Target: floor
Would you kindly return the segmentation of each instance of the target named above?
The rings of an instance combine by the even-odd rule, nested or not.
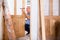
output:
[[[27,35],[24,37],[19,38],[16,40],[30,40],[30,35],[31,34]]]
[[[26,35],[25,36],[25,37],[18,38],[17,40],[30,40],[30,34]],[[25,33],[26,34],[27,34],[26,30]]]

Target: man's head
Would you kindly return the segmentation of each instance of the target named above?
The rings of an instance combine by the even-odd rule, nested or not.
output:
[[[28,14],[30,11],[30,6],[27,6],[26,10]]]

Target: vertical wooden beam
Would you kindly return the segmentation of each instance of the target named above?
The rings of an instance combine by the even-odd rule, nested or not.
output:
[[[22,7],[25,8],[25,0],[22,0]]]
[[[25,0],[22,0],[22,8],[25,12]],[[22,10],[22,12],[23,12],[23,11]]]
[[[42,40],[46,40],[45,28],[45,24],[44,15],[44,8],[43,10],[44,6],[44,1],[42,0],[40,0],[41,10],[41,20],[42,32]]]
[[[42,33],[41,30],[42,32],[41,27],[41,15],[40,17],[41,9],[40,5],[41,6],[40,4],[40,0],[38,0],[38,7],[39,11],[37,12],[39,12],[38,17],[38,40],[42,40]]]
[[[16,6],[16,0],[14,0],[14,15],[16,15],[16,8],[17,4]]]
[[[53,0],[49,0],[49,10],[50,16],[53,16]]]
[[[52,28],[53,20],[52,21],[53,11],[53,0],[49,0],[49,7],[50,19],[50,33],[52,36],[52,30],[53,32]]]

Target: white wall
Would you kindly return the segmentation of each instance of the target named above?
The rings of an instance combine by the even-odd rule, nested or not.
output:
[[[49,0],[44,0],[44,14],[45,16],[49,16]]]
[[[37,40],[37,39],[38,34],[37,36],[38,31],[38,1],[36,0],[31,0],[31,40]]]

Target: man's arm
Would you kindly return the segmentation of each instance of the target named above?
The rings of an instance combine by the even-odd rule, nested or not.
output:
[[[23,13],[27,19],[30,19],[30,16],[27,16],[27,15],[23,9],[22,11]]]

